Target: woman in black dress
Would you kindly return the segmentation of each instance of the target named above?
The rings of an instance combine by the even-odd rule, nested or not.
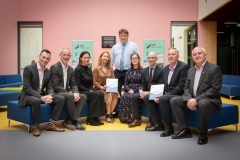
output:
[[[138,125],[141,125],[141,101],[139,93],[139,86],[141,85],[142,81],[142,68],[140,64],[140,58],[139,54],[135,53],[134,53],[130,56],[131,60],[131,68],[127,70],[125,77],[124,88],[124,93],[121,97],[120,100],[119,111],[118,115],[121,122],[123,123],[127,123],[130,127],[134,127]]]
[[[86,121],[92,125],[95,126],[103,125],[103,123],[99,121],[98,117],[103,116],[105,116],[105,107],[106,105],[104,99],[104,94],[101,92],[96,91],[95,93],[93,90],[93,79],[92,72],[91,68],[87,67],[89,66],[90,59],[91,57],[89,52],[85,51],[84,51],[80,54],[79,59],[79,61],[78,65],[75,69],[74,74],[76,83],[81,94],[85,94],[87,97],[87,103],[88,101],[90,107],[88,116]]]

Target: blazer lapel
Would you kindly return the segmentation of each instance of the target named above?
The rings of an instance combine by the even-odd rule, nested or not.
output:
[[[195,76],[196,70],[196,68],[194,67],[192,72],[190,73],[189,78],[191,79],[190,84],[190,90],[192,94],[193,92],[193,88]]]
[[[209,66],[208,63],[209,62],[206,62],[201,74],[198,85],[198,89],[201,84],[204,77],[205,76]]]
[[[71,81],[70,77],[71,79],[71,74],[69,69],[70,69],[68,66],[67,73],[67,78],[66,87],[68,91],[69,83]]]
[[[37,73],[35,74],[37,78],[37,84],[34,86],[38,86],[36,88],[36,91],[38,91],[40,87],[39,84],[39,75],[37,67],[37,63],[33,64],[35,65],[34,68],[34,73]],[[35,89],[34,87],[33,89]]]
[[[176,75],[179,71],[180,67],[179,68],[180,63],[179,60],[175,68],[171,78],[170,83],[170,85],[172,81]],[[168,69],[168,71],[169,71],[169,70]],[[168,74],[167,73],[167,75],[168,75]]]
[[[167,69],[164,74],[163,73],[165,85],[168,85],[168,79],[169,69],[169,65],[168,65]],[[170,81],[170,83],[171,83],[171,82]]]

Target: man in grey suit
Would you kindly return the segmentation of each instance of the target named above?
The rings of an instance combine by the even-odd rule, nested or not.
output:
[[[60,55],[60,61],[55,64],[51,66],[50,71],[51,69],[51,80],[53,88],[56,94],[56,95],[60,95],[64,97],[66,102],[68,111],[69,113],[69,117],[62,122],[62,125],[69,129],[74,130],[74,129],[81,130],[85,130],[85,127],[80,124],[77,120],[79,117],[84,104],[85,103],[87,99],[86,95],[82,94],[79,93],[78,88],[75,81],[74,75],[73,68],[68,65],[68,63],[71,57],[71,52],[69,48],[62,48],[59,55]],[[72,93],[69,92],[71,91]]]
[[[51,85],[50,76],[51,78],[51,73],[49,69],[45,67],[49,62],[51,58],[51,53],[49,50],[45,49],[43,50],[42,50],[39,56],[39,61],[36,63],[29,65],[24,69],[23,76],[23,88],[21,92],[21,94],[19,98],[19,105],[22,106],[30,105],[32,108],[33,117],[35,122],[35,126],[36,126],[33,131],[33,135],[36,136],[40,136],[40,131],[39,127],[40,119],[40,104],[43,103],[53,105],[53,111],[45,130],[50,131],[62,132],[65,130],[64,129],[57,127],[54,123],[55,120],[58,120],[59,117],[63,106],[64,104],[65,98],[54,94],[54,91]]]
[[[162,67],[161,67],[156,64],[157,60],[157,58],[156,53],[152,52],[151,51],[148,55],[147,59],[149,64],[149,66],[143,69],[142,86],[141,85],[139,90],[140,96],[140,98],[143,99],[145,104],[149,111],[149,121],[146,127],[145,126],[145,131],[153,131],[164,130],[164,126],[163,124],[160,116],[155,116],[156,114],[154,113],[153,115],[152,113],[149,109],[154,108],[152,107],[157,107],[158,104],[155,103],[154,100],[149,100],[149,92],[152,84],[153,85],[158,84],[162,84],[163,82],[163,71]],[[133,107],[136,105],[132,105]]]
[[[174,132],[174,130],[172,124],[172,115],[170,103],[170,99],[174,97],[179,96],[183,94],[183,88],[186,80],[187,74],[189,67],[188,65],[180,61],[179,60],[179,53],[177,49],[172,47],[171,46],[168,50],[167,58],[168,58],[169,65],[168,65],[163,68],[163,72],[164,92],[165,94],[156,98],[155,102],[160,104],[163,114],[163,121],[166,125],[165,131],[160,134],[161,137],[171,136]],[[151,106],[154,108],[149,109],[151,115],[155,114],[155,116],[160,116],[158,112],[157,106],[155,107]]]
[[[189,69],[184,89],[184,93],[183,96],[171,98],[170,102],[171,108],[175,116],[178,125],[181,130],[179,133],[172,135],[172,139],[190,138],[192,135],[184,115],[183,109],[189,109],[192,111],[199,110],[200,124],[200,135],[197,143],[201,145],[208,143],[208,139],[207,134],[209,121],[211,112],[221,109],[221,105],[222,103],[220,97],[220,93],[222,82],[222,73],[220,67],[214,64],[210,63],[206,60],[206,53],[205,49],[200,47],[193,48],[192,55],[193,61],[195,62],[195,66]]]

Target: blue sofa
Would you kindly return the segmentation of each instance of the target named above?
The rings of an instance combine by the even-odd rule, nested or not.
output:
[[[233,104],[224,104],[223,102],[222,107],[222,109],[211,113],[210,122],[208,128],[211,129],[218,127],[229,125],[235,125],[236,127],[236,131],[238,131],[239,116],[238,107],[237,105]],[[184,110],[185,116],[189,126],[192,127],[196,128],[200,128],[199,111],[197,110],[195,111],[187,110],[188,109]],[[142,116],[148,117],[148,111],[144,103],[142,103]],[[172,122],[176,124],[176,120],[173,113],[172,116]],[[162,111],[159,105],[158,109],[159,113],[161,116],[162,118]]]
[[[7,87],[21,87],[19,86],[23,85],[22,79],[20,74],[11,74],[9,75],[0,75],[0,88]]]
[[[240,76],[230,75],[222,75],[222,87],[220,93],[222,94],[227,95],[231,98],[230,99],[235,96],[240,96]]]
[[[8,101],[13,101],[16,100],[14,101],[18,100],[19,95],[20,97],[20,92],[6,91],[0,91],[0,106],[4,106],[8,104]]]

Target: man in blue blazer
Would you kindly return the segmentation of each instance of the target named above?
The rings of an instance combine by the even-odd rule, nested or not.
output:
[[[163,114],[163,121],[166,125],[165,131],[160,134],[161,137],[171,136],[174,132],[174,130],[172,124],[172,113],[170,103],[170,99],[174,97],[179,96],[183,94],[183,88],[186,81],[187,73],[189,69],[188,65],[180,61],[179,60],[179,53],[177,49],[172,47],[171,46],[168,50],[167,58],[168,58],[169,65],[165,66],[163,69],[163,73],[164,91],[164,95],[157,97],[156,98],[155,102],[160,104]],[[157,107],[155,107],[148,110],[151,111],[151,115],[159,116],[159,115]]]
[[[53,111],[51,115],[51,117],[46,127],[47,132],[48,131],[53,131],[62,132],[65,130],[64,129],[57,127],[54,123],[55,120],[58,120],[59,117],[63,106],[64,104],[65,98],[62,96],[55,95],[50,81],[51,73],[49,69],[45,67],[49,62],[51,58],[51,53],[49,50],[46,49],[42,50],[39,56],[39,60],[38,62],[31,65],[29,65],[24,69],[23,76],[23,88],[21,92],[21,94],[19,98],[19,105],[22,106],[30,105],[32,108],[33,117],[35,122],[35,126],[36,126],[33,131],[33,135],[36,136],[40,136],[40,131],[39,127],[40,119],[40,104],[43,103],[49,104],[53,105]]]
[[[192,135],[184,115],[183,109],[189,109],[192,111],[199,110],[200,126],[200,135],[197,143],[201,145],[208,143],[208,139],[207,134],[209,121],[211,112],[221,109],[221,104],[222,104],[220,96],[220,92],[222,83],[222,73],[220,67],[207,61],[206,58],[206,52],[204,48],[200,47],[193,48],[192,55],[193,61],[195,62],[195,66],[189,69],[184,89],[184,93],[183,96],[175,97],[170,100],[171,108],[175,116],[178,125],[181,130],[179,133],[172,135],[172,139],[190,138]]]

